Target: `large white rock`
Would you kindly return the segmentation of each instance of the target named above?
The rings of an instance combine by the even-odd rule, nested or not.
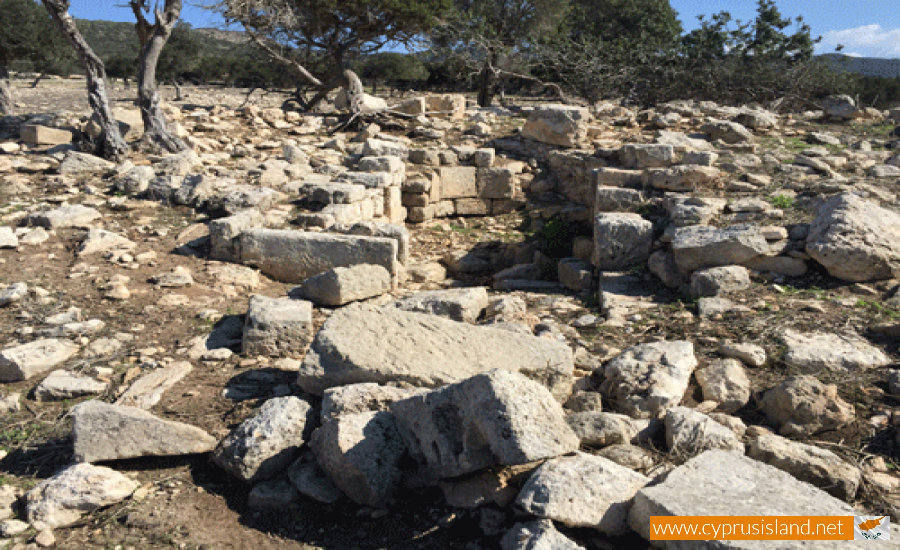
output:
[[[733,412],[746,405],[749,401],[751,393],[751,383],[742,364],[737,358],[713,360],[708,366],[695,371],[695,376],[702,390],[704,400],[717,402],[721,410],[727,412]]]
[[[883,352],[860,337],[831,333],[800,333],[786,328],[780,337],[786,348],[784,359],[786,366],[798,368],[803,372],[815,372],[823,370],[843,372],[864,370],[888,365],[893,361]]]
[[[32,377],[46,372],[63,363],[75,355],[79,349],[78,345],[70,341],[50,338],[37,340],[29,343],[6,348],[0,351],[0,382],[8,382],[26,380]]]
[[[817,216],[810,225],[806,243],[806,252],[815,260],[824,266],[832,276],[843,280],[856,282],[888,279],[900,276],[900,215],[891,210],[882,208],[851,193],[844,193],[832,197],[821,207]]]
[[[405,443],[397,428],[393,415],[383,410],[363,413],[343,415],[326,422],[313,433],[311,445],[319,463],[335,484],[350,498],[360,504],[380,508],[384,507],[391,501],[401,478],[399,463],[406,451]]]
[[[604,368],[604,380],[600,389],[614,405],[630,416],[637,418],[655,418],[667,409],[676,406],[682,399],[687,388],[692,373],[698,364],[692,343],[685,341],[665,341],[637,345],[629,349],[609,362]]]
[[[182,423],[161,419],[141,409],[92,400],[81,403],[72,409],[75,459],[82,462],[91,462],[153,456],[175,456],[205,453],[213,450],[218,441],[202,429]]]
[[[587,126],[590,119],[590,114],[588,110],[581,107],[562,105],[544,105],[535,109],[529,116],[521,132],[522,137],[549,144],[564,147],[578,147],[587,137]]]
[[[99,157],[90,154],[74,151],[69,151],[60,164],[59,169],[59,174],[79,174],[105,171],[110,170],[116,166],[112,163]]]
[[[452,385],[393,403],[391,408],[412,455],[426,465],[426,471],[434,478],[456,477],[495,465],[517,465],[576,451],[579,440],[566,423],[562,408],[545,387],[518,373],[498,369],[477,375]]]
[[[628,531],[628,514],[634,495],[651,480],[647,477],[602,457],[577,452],[576,456],[553,458],[537,469],[522,489],[515,503],[530,514],[559,522],[571,527],[586,527],[595,529],[610,535],[622,535]]]
[[[329,387],[365,382],[401,382],[424,387],[435,387],[459,381],[484,371],[496,368],[520,372],[546,385],[558,400],[565,401],[571,391],[574,364],[571,350],[565,344],[529,335],[460,323],[432,315],[402,311],[391,307],[381,308],[360,304],[351,304],[333,313],[316,336],[299,371],[298,384],[306,391],[320,396]]]
[[[781,470],[746,457],[741,452],[712,450],[700,455],[671,471],[661,483],[641,489],[635,496],[629,515],[629,524],[633,530],[648,540],[652,532],[651,516],[852,516],[858,513],[847,504],[811,485],[798,480]],[[773,548],[772,541],[657,541],[659,545],[674,550],[761,550]],[[778,547],[796,549],[835,549],[854,548],[849,542],[807,541],[793,541]]]
[[[861,480],[861,470],[838,457],[835,453],[822,448],[797,442],[772,434],[763,434],[749,444],[748,456],[776,467],[787,472],[802,481],[810,483],[836,497],[846,501],[854,498]]]
[[[101,394],[109,384],[99,381],[87,376],[64,370],[57,370],[50,373],[34,390],[34,396],[37,401],[46,401],[70,399],[91,395]]]
[[[71,525],[79,520],[83,514],[120,502],[131,495],[140,483],[129,478],[109,468],[82,463],[70,466],[43,482],[25,495],[25,510],[28,521],[38,530],[59,528]]]
[[[134,242],[113,232],[98,228],[94,228],[89,230],[84,239],[76,250],[76,255],[80,257],[92,254],[121,253],[132,251],[136,246]]]
[[[212,456],[212,462],[244,481],[253,483],[274,477],[290,465],[298,453],[300,446],[304,444],[315,421],[312,407],[305,401],[293,396],[288,396],[267,400],[255,416],[245,421],[222,441]]]
[[[65,205],[54,209],[31,214],[27,219],[29,224],[51,229],[74,227],[84,227],[88,226],[95,220],[101,217],[101,213],[93,208],[84,206],[79,204],[73,205]]]
[[[19,245],[19,241],[13,229],[14,228],[4,226],[0,228],[0,248],[17,248]]]

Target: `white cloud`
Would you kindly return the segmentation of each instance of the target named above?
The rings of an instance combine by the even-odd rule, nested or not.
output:
[[[891,58],[900,57],[900,28],[890,29],[884,29],[878,24],[873,24],[848,29],[828,31],[823,35],[822,40],[817,46],[818,53],[828,53],[833,52],[836,46],[840,44],[847,48],[852,48],[854,53],[849,55],[859,55],[867,57],[878,57]]]

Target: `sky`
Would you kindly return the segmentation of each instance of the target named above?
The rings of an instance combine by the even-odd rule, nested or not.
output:
[[[841,53],[852,56],[900,58],[900,0],[776,0],[776,4],[782,15],[791,18],[802,15],[805,22],[811,26],[813,36],[821,36],[822,40],[816,47],[816,53],[832,53],[839,44],[844,46]],[[746,22],[755,18],[757,0],[669,0],[685,29],[689,30],[698,27],[696,15],[709,15],[722,11],[728,11],[732,17]],[[127,6],[127,0],[71,0],[70,13],[77,18],[133,22],[131,10]],[[197,0],[186,0],[181,18],[195,27],[217,27],[220,22],[212,13],[197,6]]]

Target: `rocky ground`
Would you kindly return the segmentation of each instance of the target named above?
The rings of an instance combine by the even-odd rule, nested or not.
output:
[[[900,226],[896,187],[900,181],[899,113],[861,110],[838,98],[818,112],[779,114],[759,108],[681,101],[640,112],[609,104],[586,109],[524,104],[482,110],[445,97],[437,114],[428,102],[404,103],[405,116],[378,119],[361,131],[337,132],[338,116],[281,111],[283,96],[190,87],[183,102],[169,101],[170,119],[194,152],[169,157],[135,153],[118,166],[73,151],[71,129],[90,133],[82,81],[45,80],[36,90],[16,81],[17,116],[0,121],[0,468],[0,548],[645,548],[649,515],[850,515],[855,510],[900,519],[900,371],[895,371],[900,333]],[[131,91],[113,86],[114,105],[138,137]]]

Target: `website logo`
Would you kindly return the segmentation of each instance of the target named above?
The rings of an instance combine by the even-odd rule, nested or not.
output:
[[[890,516],[855,516],[854,521],[854,540],[890,540]]]

